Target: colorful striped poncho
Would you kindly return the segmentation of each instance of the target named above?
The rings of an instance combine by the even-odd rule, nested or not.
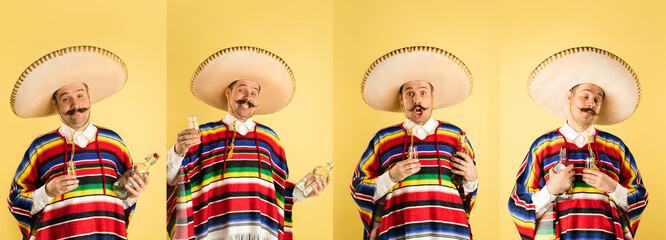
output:
[[[587,144],[581,148],[572,143],[567,143],[562,134],[555,130],[540,136],[532,145],[518,172],[516,183],[508,204],[510,212],[517,227],[522,239],[632,239],[635,235],[642,214],[647,204],[648,194],[642,183],[642,179],[632,155],[629,150],[619,138],[608,133],[598,130],[591,147],[599,162],[599,170],[604,173],[628,189],[628,212],[621,211],[607,194],[583,182],[581,177],[586,161],[590,156]],[[549,209],[541,219],[536,219],[535,206],[532,201],[532,195],[546,186],[549,176],[549,170],[559,161],[559,150],[562,145],[566,147],[569,163],[574,165],[576,174],[570,200],[558,199],[549,205]]]
[[[9,209],[16,219],[24,239],[28,239],[31,232],[39,239],[127,239],[126,229],[130,218],[134,210],[134,205],[128,209],[124,209],[122,200],[117,197],[112,189],[112,184],[132,165],[130,157],[126,147],[119,136],[113,131],[98,127],[97,138],[84,148],[75,147],[74,159],[79,186],[74,190],[52,199],[39,214],[31,215],[31,211],[33,203],[32,193],[51,179],[64,174],[66,169],[65,160],[71,157],[71,144],[67,144],[65,139],[56,131],[50,132],[35,139],[26,152],[14,176],[8,199]]]
[[[294,185],[286,181],[289,174],[283,148],[277,135],[269,128],[258,123],[254,130],[244,136],[237,134],[221,121],[200,125],[201,144],[190,148],[182,162],[177,185],[168,187],[167,222],[168,238],[176,239],[292,239],[291,229],[292,225],[291,212],[293,201],[292,193]]]
[[[417,149],[419,162],[423,165],[420,171],[406,178],[389,190],[387,194],[376,202],[372,201],[375,191],[375,179],[387,171],[395,164],[407,158],[407,149],[411,138],[401,124],[380,130],[371,140],[367,149],[363,154],[355,171],[350,189],[365,228],[364,238],[393,239],[431,238],[446,239],[471,239],[471,234],[468,217],[476,199],[476,190],[462,197],[457,188],[451,181],[451,157],[458,149],[458,140],[461,130],[457,127],[447,123],[440,122],[434,134],[429,135],[423,140],[414,137],[414,145]],[[469,151],[470,157],[474,156],[471,146],[468,141],[465,147]]]

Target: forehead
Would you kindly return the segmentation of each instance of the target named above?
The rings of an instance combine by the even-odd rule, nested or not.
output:
[[[54,92],[58,95],[65,94],[72,94],[76,92],[81,91],[85,92],[86,90],[86,88],[84,84],[82,83],[74,83],[62,87],[55,91],[57,92]]]
[[[403,84],[402,86],[403,90],[408,90],[412,89],[414,90],[423,88],[430,89],[430,85],[427,81],[419,80],[414,80],[416,81],[411,81]]]
[[[257,89],[258,90],[260,86],[258,86],[260,85],[256,82],[252,80],[242,79],[241,80],[237,80],[235,85],[234,86],[234,87],[238,86],[237,87],[245,86],[253,89]]]
[[[604,92],[602,88],[594,84],[590,83],[584,83],[575,87],[575,92],[573,93],[578,93],[583,91],[590,92],[593,94],[598,95],[604,95]]]

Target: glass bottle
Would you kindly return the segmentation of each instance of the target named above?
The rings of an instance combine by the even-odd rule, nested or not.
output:
[[[457,150],[463,154],[468,154],[468,152],[466,148],[465,149],[465,145],[467,141],[466,133],[463,131],[461,131],[458,140],[458,148]],[[463,177],[457,174],[452,174],[451,179],[451,180],[454,185],[458,186],[462,185],[463,181]],[[457,158],[461,158],[463,157],[459,157]]]
[[[305,197],[309,197],[313,190],[313,184],[315,184],[315,180],[321,177],[327,177],[333,169],[333,162],[328,162],[326,167],[322,166],[318,166],[316,167],[302,178],[297,184],[296,182],[295,188],[302,193]]]
[[[113,189],[117,196],[122,199],[127,199],[130,195],[129,191],[125,187],[125,185],[130,185],[128,186],[133,187],[131,182],[128,180],[136,173],[143,180],[145,181],[145,174],[149,172],[149,167],[156,163],[160,156],[156,153],[153,153],[145,158],[144,162],[134,164],[132,168],[127,170],[113,185]]]
[[[553,172],[555,173],[559,173],[565,170],[566,168],[569,164],[567,157],[566,148],[565,146],[561,146],[559,153],[559,159],[557,163],[553,168]],[[571,197],[570,193],[571,189],[571,187],[567,192],[563,193],[558,196],[558,198],[566,199],[570,199]]]

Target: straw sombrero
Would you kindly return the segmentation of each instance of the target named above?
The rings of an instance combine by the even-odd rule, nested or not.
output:
[[[422,46],[413,46],[395,50],[377,59],[366,72],[362,82],[361,89],[362,95],[366,103],[371,107],[378,110],[396,112],[400,112],[401,110],[397,95],[401,86],[405,83],[417,80],[423,80],[432,84],[434,88],[433,110],[451,106],[461,102],[468,97],[472,89],[472,77],[470,72],[463,62],[451,53],[434,47]]]
[[[528,91],[533,100],[543,108],[556,115],[566,119],[570,113],[567,95],[573,86],[583,83],[592,83],[602,88],[605,94],[600,111],[594,123],[601,125],[610,125],[622,122],[631,116],[640,101],[641,90],[638,78],[630,66],[623,60],[614,54],[604,50],[592,47],[576,47],[559,52],[551,56],[544,61],[533,71],[528,80],[527,85]]]
[[[10,105],[13,112],[18,116],[24,118],[42,117],[52,115],[56,113],[50,102],[54,92],[61,87],[74,83],[84,83],[88,86],[91,104],[98,102],[118,92],[124,85],[127,79],[127,68],[121,59],[110,51],[95,46],[74,46],[54,51],[40,58],[25,69],[14,86],[10,99]]]
[[[227,98],[225,94],[225,90],[231,82],[242,79],[253,80],[259,84],[261,91],[257,100],[258,104],[254,114],[268,114],[276,112],[286,107],[291,100],[295,90],[295,83],[293,74],[290,68],[280,57],[266,50],[249,46],[239,46],[220,50],[203,61],[193,75],[190,88],[194,96],[205,103],[219,109],[228,111]]]

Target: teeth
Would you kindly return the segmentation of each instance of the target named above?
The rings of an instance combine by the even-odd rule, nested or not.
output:
[[[249,104],[245,103],[241,105],[243,106],[241,107],[248,108],[249,108]]]

